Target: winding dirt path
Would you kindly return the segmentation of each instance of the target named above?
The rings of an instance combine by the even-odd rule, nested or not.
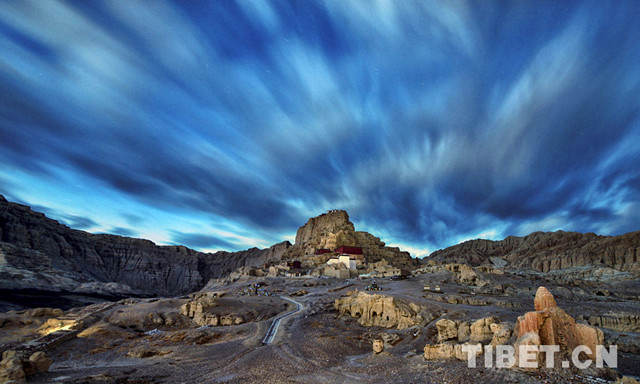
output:
[[[283,299],[292,303],[296,305],[296,309],[283,314],[277,316],[272,322],[263,340],[263,344],[267,345],[271,343],[277,334],[281,320],[282,320],[290,316],[296,315],[304,309],[302,304],[292,299],[283,296],[279,296]]]

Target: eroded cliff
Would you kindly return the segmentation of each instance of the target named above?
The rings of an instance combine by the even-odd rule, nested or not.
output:
[[[99,235],[72,229],[26,206],[9,202],[0,195],[0,289],[37,289],[55,291],[68,291],[121,294],[172,295],[193,292],[204,286],[209,279],[222,276],[244,265],[258,265],[272,259],[279,259],[291,244],[283,242],[266,249],[253,248],[245,251],[231,252],[202,253],[182,246],[159,246],[151,241],[111,235]]]

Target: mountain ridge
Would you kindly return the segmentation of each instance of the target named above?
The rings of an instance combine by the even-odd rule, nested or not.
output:
[[[95,234],[71,228],[27,206],[10,202],[0,195],[0,289],[35,289],[93,293],[137,294],[146,295],[178,295],[199,290],[212,279],[223,277],[243,266],[260,266],[267,262],[298,258],[322,248],[334,249],[341,245],[362,247],[366,261],[370,263],[386,260],[400,268],[415,269],[421,264],[436,263],[463,263],[475,266],[491,263],[494,257],[504,259],[510,268],[527,268],[535,271],[544,272],[585,265],[611,268],[640,275],[640,231],[617,236],[603,236],[592,233],[566,232],[537,232],[521,237],[511,236],[499,241],[475,239],[436,251],[420,262],[396,247],[388,247],[378,238],[366,232],[356,231],[346,211],[331,211],[310,219],[298,229],[295,245],[285,241],[264,249],[253,248],[236,252],[219,251],[214,253],[204,253],[179,245],[157,245],[149,240],[106,234]]]
[[[217,278],[244,265],[257,265],[271,258],[279,258],[281,253],[289,247],[290,243],[285,241],[264,249],[253,248],[236,252],[219,251],[215,253],[204,253],[179,245],[157,245],[150,240],[105,234],[95,234],[71,228],[27,206],[10,202],[0,195],[0,289],[31,289],[81,291],[85,290],[114,291],[118,293],[127,292],[148,295],[168,295],[188,293],[200,289],[212,278]]]
[[[632,232],[616,236],[607,236],[590,233],[557,231],[553,232],[534,232],[526,236],[509,236],[502,240],[496,241],[480,239],[471,240],[433,252],[424,261],[435,263],[465,263],[475,267],[485,263],[490,263],[492,257],[503,258],[513,268],[527,268],[540,272],[548,272],[568,268],[588,265],[612,268],[620,271],[640,274],[640,231]]]

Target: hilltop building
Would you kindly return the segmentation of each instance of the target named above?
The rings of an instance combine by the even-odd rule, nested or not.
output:
[[[353,256],[346,254],[340,254],[342,255],[335,256],[330,258],[327,262],[328,265],[338,264],[342,263],[347,269],[351,270],[355,270],[356,268],[356,258]]]

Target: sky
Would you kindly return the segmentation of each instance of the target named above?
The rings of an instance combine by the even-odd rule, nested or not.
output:
[[[355,225],[418,256],[473,238],[499,239],[539,231],[565,230],[614,235],[640,230],[640,14],[639,1],[555,1],[273,0],[153,2],[135,0],[73,1],[0,1],[0,193],[77,229],[146,238],[161,244],[181,244],[204,251],[247,249],[294,239],[298,226],[329,209],[346,209]]]

